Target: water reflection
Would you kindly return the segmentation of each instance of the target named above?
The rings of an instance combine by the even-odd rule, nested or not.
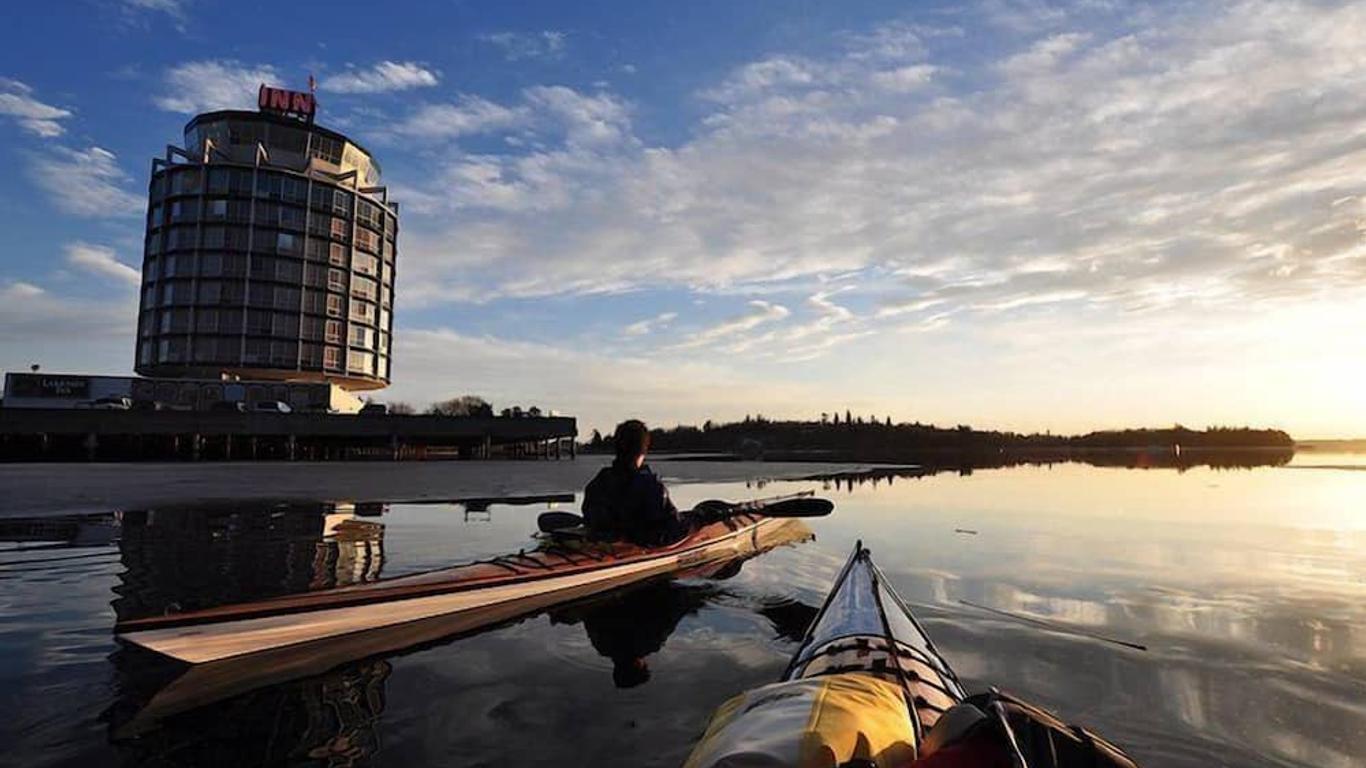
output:
[[[1147,765],[1352,766],[1366,764],[1366,714],[1361,709],[1366,663],[1366,472],[1267,468],[1230,472],[1201,466],[1177,473],[1059,463],[961,475],[913,470],[774,483],[769,493],[839,487],[836,514],[810,523],[818,544],[775,550],[735,571],[705,574],[631,594],[475,629],[434,622],[365,644],[284,660],[262,677],[260,665],[185,675],[185,669],[113,642],[109,626],[121,616],[401,575],[527,547],[537,512],[574,500],[568,494],[518,507],[477,499],[436,504],[225,506],[0,522],[0,681],[8,758],[19,764],[537,764],[678,765],[716,705],[736,692],[775,680],[855,538],[862,537],[970,689],[994,684],[1039,702],[1114,739]],[[673,487],[678,503],[758,495],[739,483]],[[962,599],[1060,624],[1062,631],[1048,630],[960,605]],[[1077,636],[1082,629],[1146,644],[1147,654]],[[110,739],[153,706],[162,709],[136,737]],[[639,659],[649,681],[624,688]]]

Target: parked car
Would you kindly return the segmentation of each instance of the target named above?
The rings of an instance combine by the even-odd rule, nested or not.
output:
[[[370,415],[377,415],[382,416],[388,414],[388,406],[384,403],[371,402],[363,405],[359,411],[359,415],[365,416]]]
[[[265,400],[252,403],[251,410],[258,413],[270,413],[287,414],[292,413],[293,410],[290,405],[284,402],[276,400]]]
[[[171,410],[169,405],[160,401],[145,399],[137,399],[132,401],[131,409],[137,411],[158,411]]]
[[[132,399],[126,396],[107,396],[79,404],[83,408],[87,408],[97,410],[131,410],[133,403]]]
[[[240,401],[223,400],[211,403],[208,409],[210,412],[221,413],[244,413],[247,411],[246,404]]]

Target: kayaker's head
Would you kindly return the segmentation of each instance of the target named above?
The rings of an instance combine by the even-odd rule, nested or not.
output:
[[[649,681],[651,674],[648,666],[643,658],[623,658],[614,660],[613,679],[616,688],[625,689],[636,687]]]
[[[615,461],[618,465],[634,468],[639,468],[643,463],[650,446],[651,439],[649,429],[641,420],[632,419],[620,423],[614,431]]]

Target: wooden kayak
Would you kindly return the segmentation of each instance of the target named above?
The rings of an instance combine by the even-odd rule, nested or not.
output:
[[[171,625],[120,634],[124,642],[153,649],[173,648],[179,653],[185,644],[174,632],[208,631],[221,640],[232,636],[235,645],[253,650],[187,666],[140,704],[135,715],[115,728],[115,738],[129,738],[145,732],[167,717],[266,686],[315,675],[359,659],[420,648],[519,619],[559,605],[657,577],[705,577],[768,550],[809,540],[813,534],[801,520],[750,515],[710,524],[667,550],[645,550],[631,545],[567,544],[574,560],[599,558],[601,568],[557,576],[567,566],[555,550],[538,550],[512,556],[520,581],[509,568],[494,566],[500,572],[489,574],[486,561],[339,590],[301,595],[295,598],[320,597],[338,592],[392,595],[394,585],[423,586],[425,592],[437,585],[469,573],[509,580],[496,592],[468,588],[422,596],[424,618],[393,621],[388,612],[405,601],[400,599],[321,608],[320,612],[347,611],[361,628],[339,634],[312,631],[301,633],[313,639],[286,644],[256,645],[263,618],[254,606],[282,603],[283,598],[215,609],[215,616],[235,613],[256,618],[195,623],[194,618],[209,611],[156,618]],[[296,622],[312,622],[314,613],[299,610],[281,615]],[[470,597],[484,593],[478,607],[469,607]],[[172,618],[190,618],[191,622],[177,627]],[[525,559],[533,558],[550,569],[530,565]],[[418,613],[402,606],[403,617]],[[606,557],[629,561],[615,564]],[[507,587],[517,587],[516,594],[507,593]],[[358,620],[354,609],[365,609]],[[235,625],[249,628],[239,634]]]
[[[201,664],[423,620],[497,608],[501,614],[516,615],[719,560],[729,560],[758,547],[761,531],[785,522],[749,512],[703,525],[679,542],[662,548],[559,538],[536,549],[394,579],[175,614],[123,621],[115,625],[116,634],[125,641],[190,664]]]

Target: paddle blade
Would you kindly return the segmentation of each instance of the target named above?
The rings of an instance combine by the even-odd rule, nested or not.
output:
[[[756,512],[771,517],[798,517],[802,518],[817,517],[822,517],[830,514],[834,508],[833,503],[827,499],[815,498],[796,498],[777,502],[763,507]]]
[[[553,511],[540,514],[537,519],[538,528],[541,532],[550,533],[581,527],[586,523],[582,516],[567,512]]]

